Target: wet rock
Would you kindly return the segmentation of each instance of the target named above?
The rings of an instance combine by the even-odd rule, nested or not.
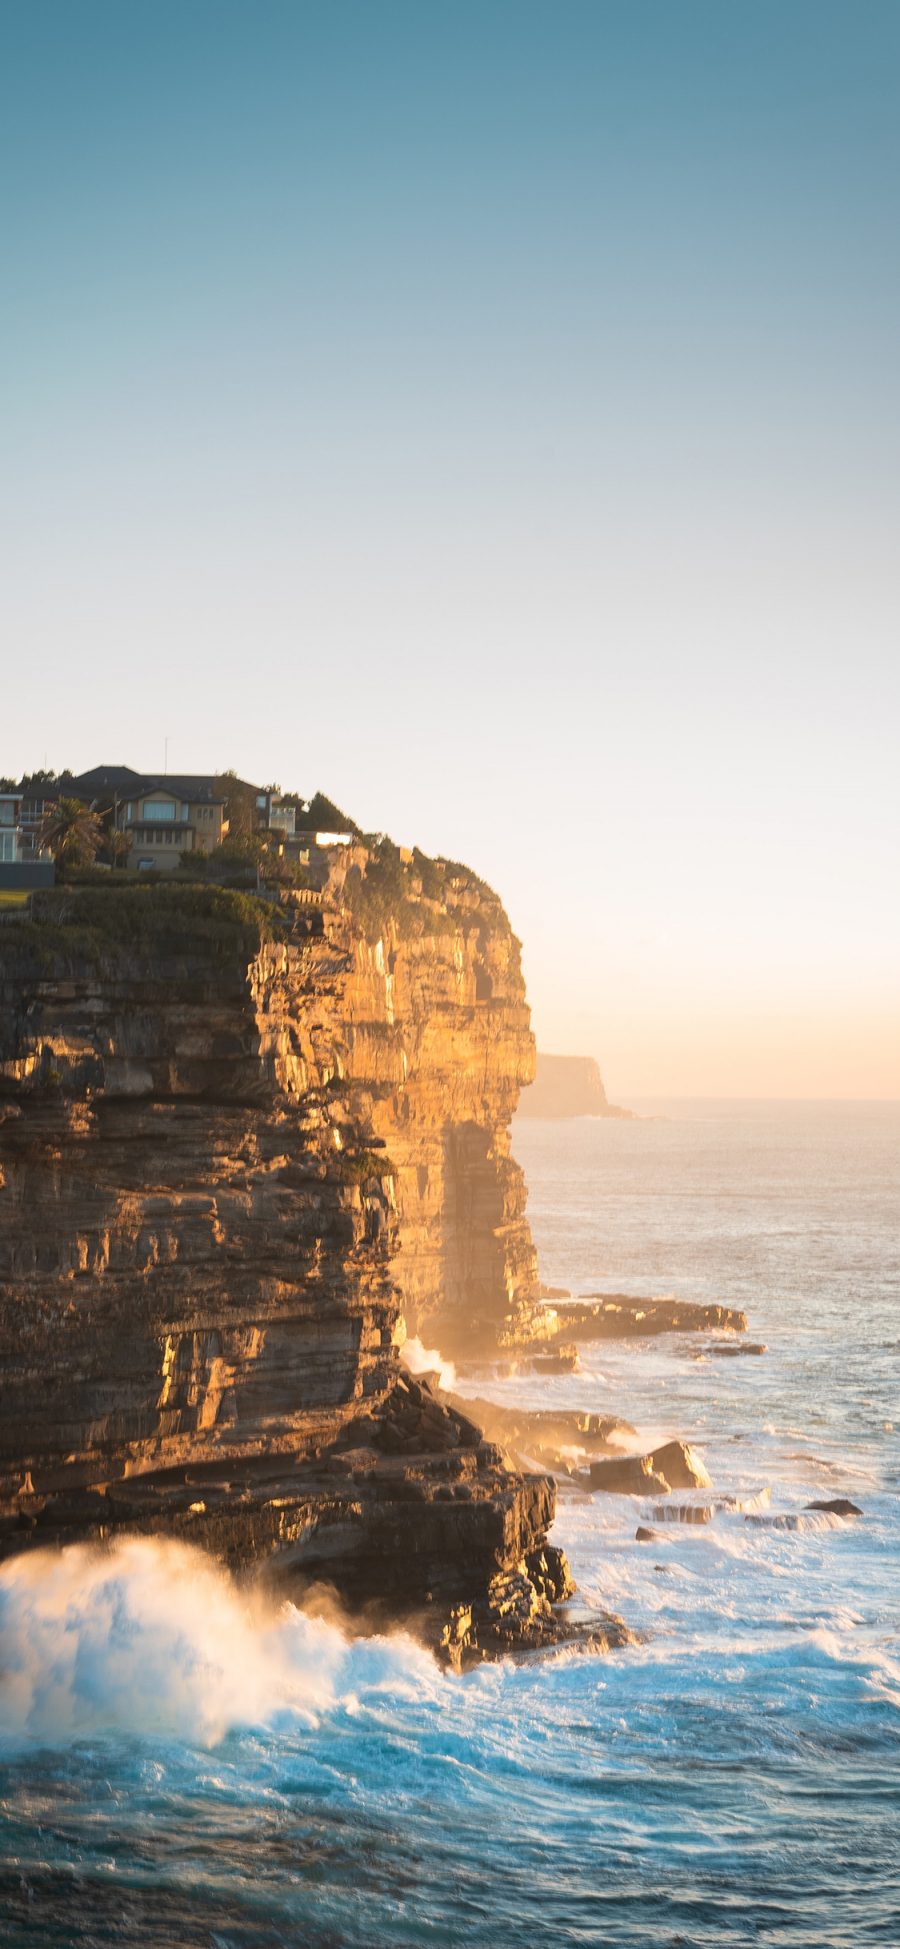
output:
[[[715,1342],[701,1350],[707,1354],[721,1358],[745,1356],[762,1356],[769,1350],[764,1343],[756,1343],[740,1340],[732,1341]]]
[[[561,1343],[554,1346],[518,1357],[513,1364],[513,1371],[522,1374],[552,1374],[571,1373],[579,1370],[580,1362],[577,1346],[569,1343]]]
[[[636,1530],[635,1535],[635,1540],[639,1542],[648,1542],[658,1540],[662,1540],[658,1532],[649,1526],[639,1525]]]
[[[456,1407],[473,1418],[490,1438],[500,1444],[521,1467],[536,1463],[569,1477],[584,1455],[619,1453],[616,1442],[635,1435],[634,1427],[614,1416],[574,1410],[531,1410],[497,1403],[483,1397],[467,1398],[451,1394],[445,1397]]]
[[[482,1598],[454,1607],[432,1644],[441,1661],[457,1673],[498,1656],[545,1652],[570,1646],[598,1656],[640,1642],[618,1614],[602,1611],[576,1616],[561,1608],[552,1591],[559,1589],[568,1597],[573,1588],[563,1553],[558,1551],[563,1566],[551,1573],[550,1588],[533,1555],[525,1558],[514,1571],[495,1578]],[[537,1558],[553,1554],[545,1548]]]
[[[554,1607],[570,1597],[575,1589],[563,1552],[545,1544],[541,1550],[526,1553],[513,1568],[491,1578],[483,1594],[452,1608],[433,1645],[440,1657],[452,1670],[459,1671],[474,1663],[509,1652],[544,1649],[563,1641],[567,1628]]]
[[[690,1504],[682,1503],[668,1503],[653,1507],[651,1512],[654,1520],[660,1522],[674,1522],[693,1525],[706,1525],[714,1519],[715,1511],[711,1505],[699,1503]]]
[[[710,1478],[697,1453],[685,1443],[672,1441],[642,1456],[625,1456],[592,1463],[590,1467],[590,1481],[592,1488],[609,1492],[638,1494],[665,1493],[674,1488],[710,1487]]]
[[[650,1453],[648,1458],[655,1473],[663,1477],[671,1488],[703,1488],[711,1486],[711,1479],[704,1465],[697,1454],[688,1444],[677,1441],[670,1441]]]
[[[745,1523],[760,1528],[792,1533],[810,1531],[820,1526],[822,1514],[828,1514],[835,1525],[843,1519],[833,1508],[828,1510],[809,1508],[800,1513],[788,1512],[770,1515],[748,1514],[744,1516]]]
[[[545,1543],[540,1549],[531,1552],[525,1557],[526,1572],[538,1589],[552,1605],[566,1601],[575,1594],[575,1586],[565,1552],[556,1546]]]
[[[828,1513],[845,1518],[859,1517],[864,1513],[861,1508],[847,1498],[834,1498],[826,1500],[816,1500],[805,1505],[807,1510]]]
[[[709,1305],[666,1299],[642,1299],[620,1294],[598,1295],[589,1300],[559,1307],[559,1331],[578,1340],[650,1337],[673,1331],[727,1330],[736,1333],[747,1332],[747,1318],[745,1312],[718,1305]]]
[[[586,1651],[594,1654],[605,1655],[615,1650],[640,1643],[640,1636],[631,1630],[617,1614],[607,1613],[589,1627],[581,1641]],[[574,1632],[569,1642],[578,1642]]]
[[[656,1473],[649,1456],[632,1456],[592,1462],[589,1471],[590,1485],[595,1490],[610,1493],[640,1495],[651,1493],[665,1493],[670,1486],[665,1478]]]

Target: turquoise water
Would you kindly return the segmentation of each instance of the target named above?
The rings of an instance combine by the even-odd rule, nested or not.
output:
[[[11,1567],[1,1580],[0,1937],[3,1943],[209,1945],[214,1949],[415,1945],[786,1946],[797,1949],[900,1945],[900,1109],[892,1106],[666,1104],[667,1121],[518,1125],[514,1148],[526,1169],[544,1278],[574,1291],[676,1292],[745,1306],[765,1357],[716,1360],[686,1338],[585,1348],[581,1374],[501,1386],[499,1394],[613,1410],[635,1421],[644,1437],[684,1435],[701,1447],[717,1489],[769,1494],[752,1522],[740,1510],[645,1547],[633,1541],[640,1501],[562,1495],[557,1526],[585,1595],[619,1611],[646,1634],[643,1644],[601,1660],[577,1652],[448,1680],[407,1640],[347,1642],[335,1626],[294,1613],[250,1615],[240,1594],[177,1546],[132,1545],[100,1567],[84,1553]],[[847,1493],[866,1513],[853,1525],[803,1513],[809,1500]]]

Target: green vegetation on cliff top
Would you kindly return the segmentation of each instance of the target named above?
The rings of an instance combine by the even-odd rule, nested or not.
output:
[[[247,893],[202,885],[130,884],[110,886],[60,887],[33,895],[28,913],[0,925],[0,966],[22,955],[44,968],[88,961],[92,966],[133,949],[181,953],[199,945],[216,956],[246,955],[249,960],[263,942],[281,937],[285,929],[279,910],[266,900]]]
[[[401,939],[447,934],[476,920],[505,921],[498,895],[470,869],[458,863],[430,858],[418,849],[407,855],[385,835],[367,836],[365,842],[369,855],[364,867],[352,866],[343,885],[343,903],[367,938],[375,941],[390,925]]]
[[[187,860],[182,871],[172,877],[140,879],[125,871],[85,869],[54,888],[34,892],[27,907],[5,915],[0,926],[0,968],[24,959],[34,970],[59,972],[118,959],[132,950],[182,956],[195,948],[221,958],[253,958],[261,944],[287,937],[291,913],[278,899],[190,876]],[[384,834],[366,836],[343,881],[334,887],[337,900],[365,938],[423,939],[483,927],[508,927],[499,898],[474,872],[459,863],[403,851]]]

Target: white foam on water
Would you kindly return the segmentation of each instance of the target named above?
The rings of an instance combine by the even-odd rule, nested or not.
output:
[[[58,1551],[37,1551],[12,1560],[0,1573],[0,1739],[36,1739],[56,1745],[110,1731],[168,1735],[201,1746],[214,1744],[233,1727],[270,1725],[281,1714],[312,1728],[331,1707],[389,1688],[397,1696],[441,1681],[431,1658],[405,1635],[353,1641],[337,1622],[305,1614],[288,1601],[277,1604],[249,1587],[240,1586],[204,1554],[175,1541],[127,1537],[108,1547],[77,1545]]]
[[[438,1349],[425,1347],[421,1339],[417,1336],[406,1340],[402,1346],[400,1356],[403,1363],[413,1375],[432,1373],[437,1372],[442,1390],[450,1391],[456,1388],[456,1371],[453,1363],[445,1360]]]
[[[773,1515],[762,1515],[748,1514],[745,1519],[748,1524],[756,1528],[784,1533],[807,1533],[845,1528],[847,1519],[829,1511],[784,1512]]]

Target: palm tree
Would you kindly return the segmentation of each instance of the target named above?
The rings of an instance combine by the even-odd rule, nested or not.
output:
[[[54,808],[42,820],[38,835],[38,843],[40,851],[49,851],[60,865],[83,866],[93,862],[105,838],[104,829],[99,817],[78,799],[62,797],[58,800]]]
[[[111,865],[115,868],[121,868],[127,865],[131,844],[130,836],[126,831],[118,829],[111,824],[104,832],[104,850]]]

